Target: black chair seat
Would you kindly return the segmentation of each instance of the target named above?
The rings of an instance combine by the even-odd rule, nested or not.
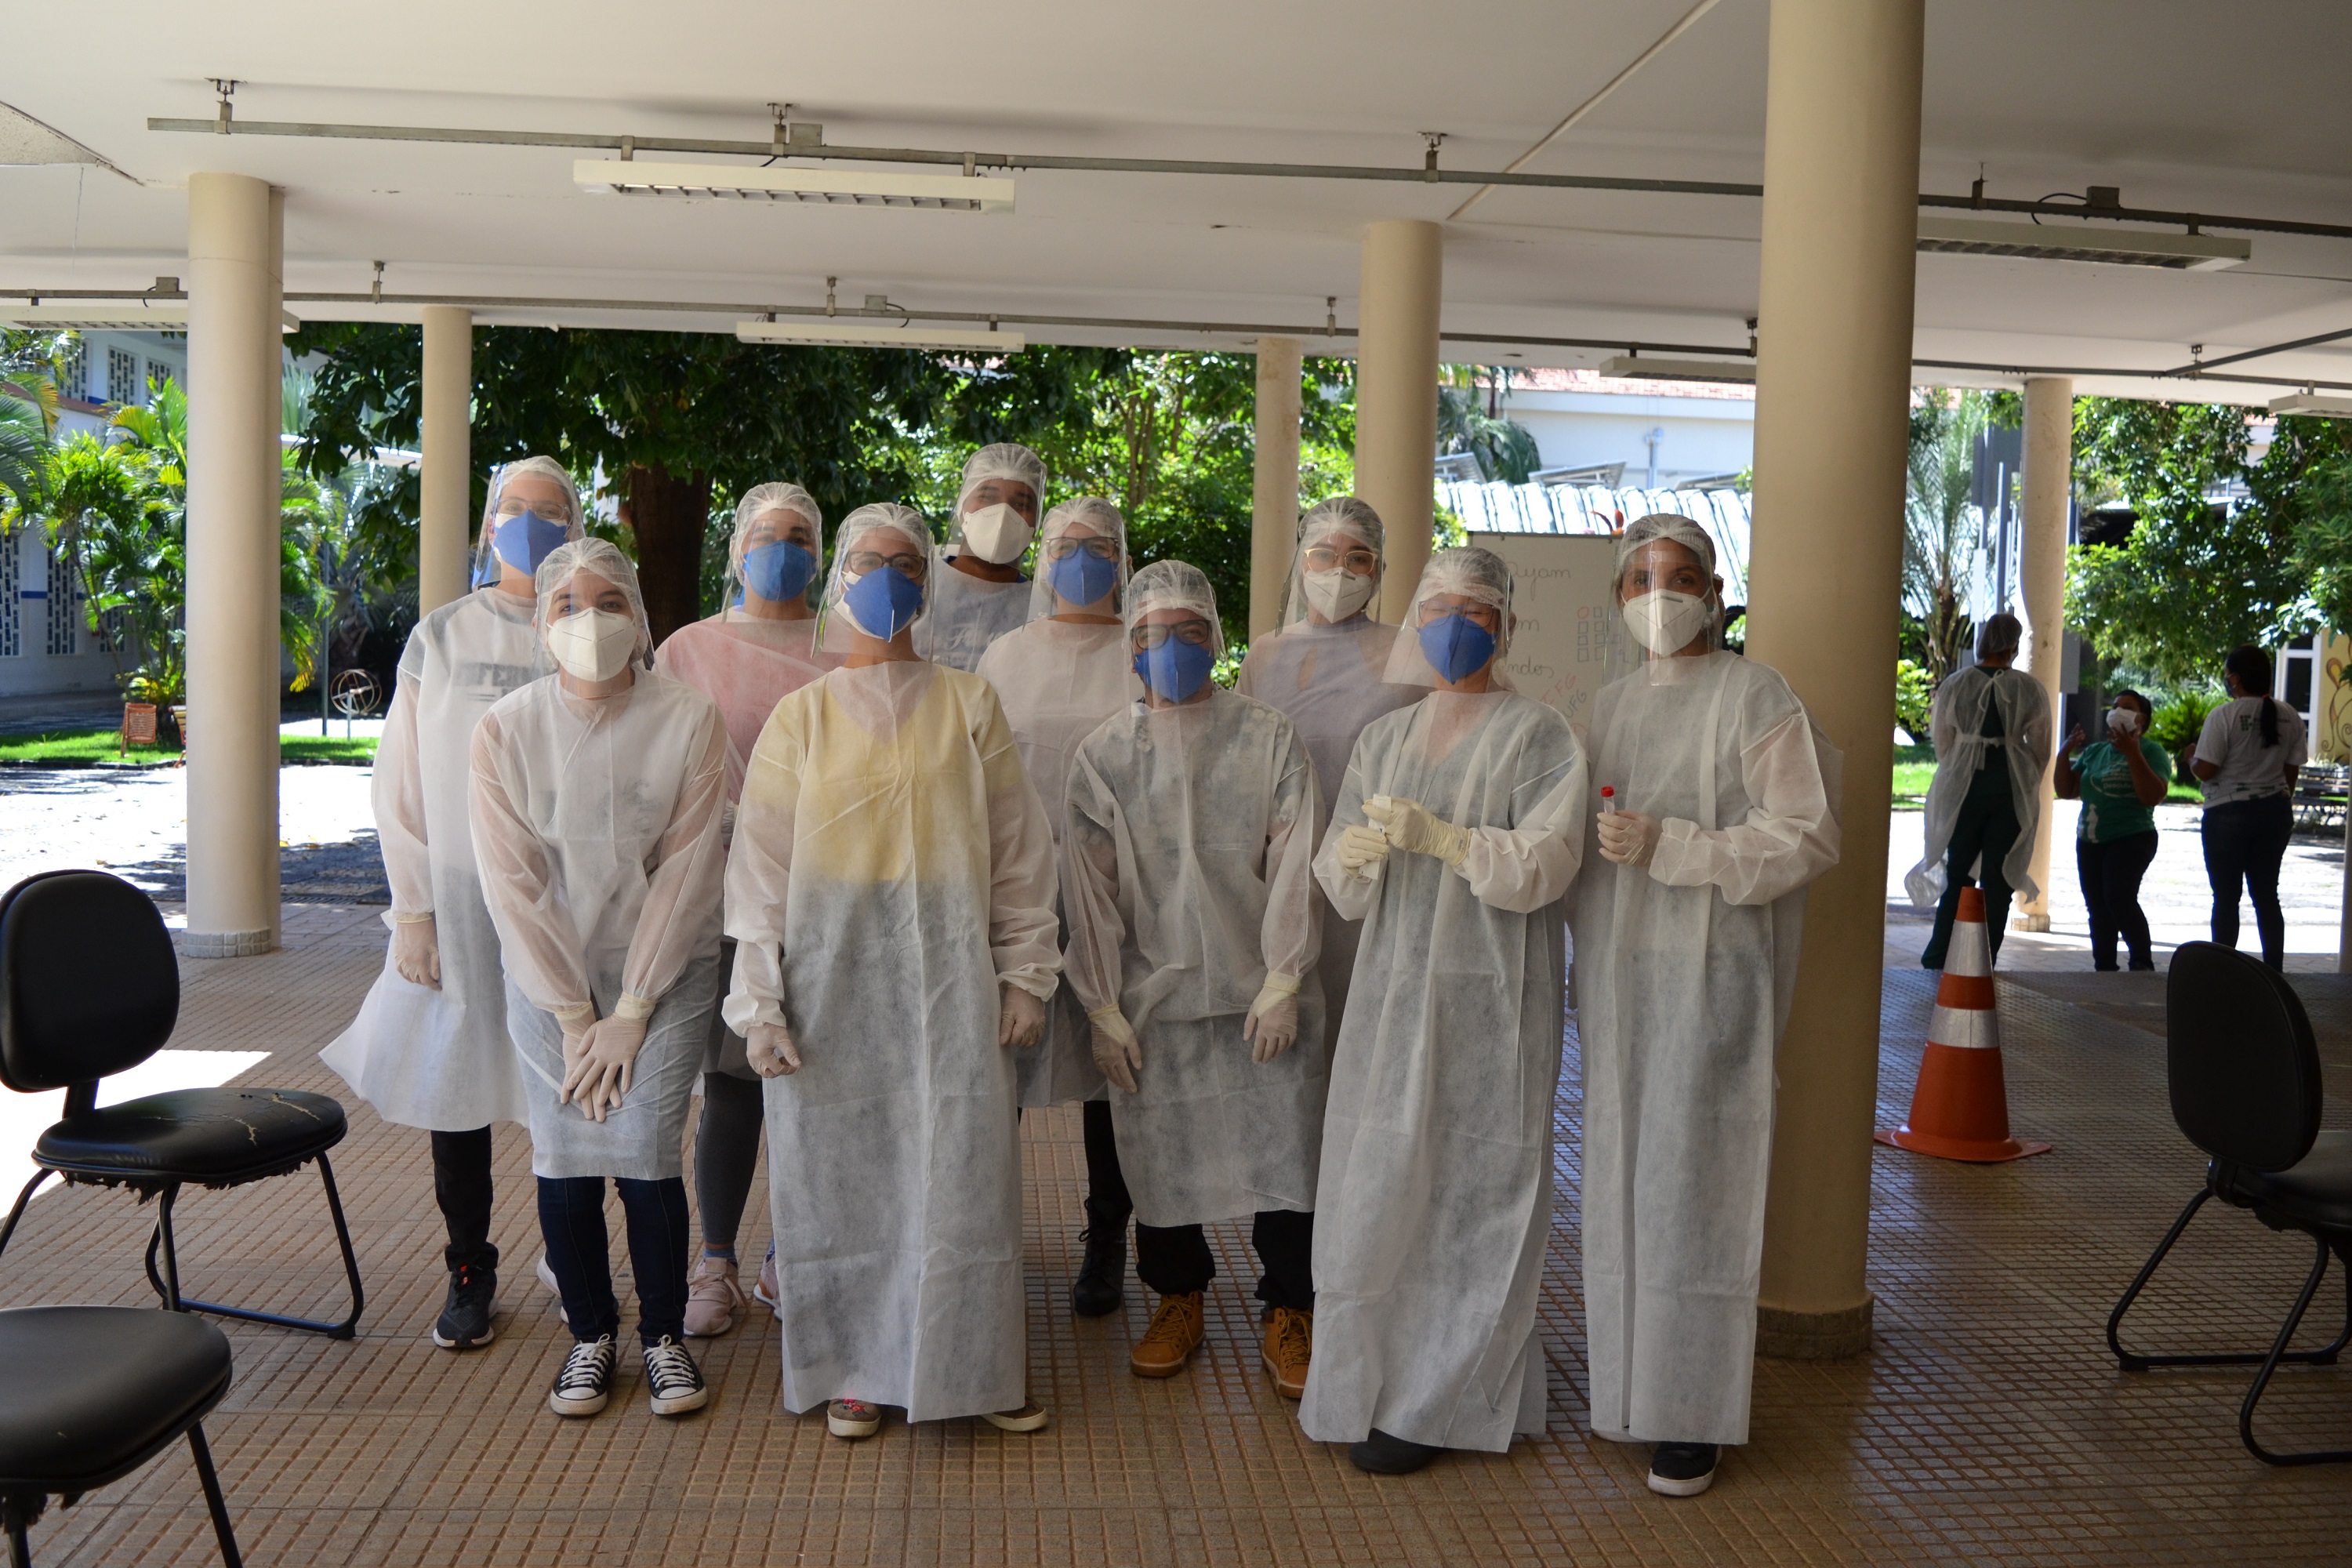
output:
[[[215,1326],[183,1312],[110,1307],[37,1307],[0,1310],[0,1490],[35,1490],[70,1494],[95,1489],[130,1472],[187,1428],[226,1392],[233,1372],[230,1342]]]
[[[2352,1131],[2323,1131],[2318,1132],[2309,1152],[2287,1171],[2265,1173],[2236,1166],[2226,1168],[2221,1196],[2259,1212],[2273,1214],[2284,1222],[2297,1226],[2352,1232]]]
[[[337,1145],[347,1131],[345,1112],[333,1098],[305,1091],[260,1089],[202,1089],[170,1091],[76,1114],[52,1125],[37,1140],[36,1162],[66,1173],[131,1181],[171,1178],[201,1184],[251,1179],[255,1174],[294,1167]]]

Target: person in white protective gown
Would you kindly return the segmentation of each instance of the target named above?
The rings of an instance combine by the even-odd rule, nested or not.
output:
[[[797,484],[772,482],[751,488],[739,502],[720,613],[675,631],[656,651],[656,671],[701,691],[718,705],[728,734],[728,832],[751,752],[776,702],[840,662],[815,648],[815,600],[822,586],[823,513],[813,497]],[[695,1137],[694,1185],[703,1245],[689,1283],[684,1331],[690,1338],[722,1334],[734,1328],[744,1302],[734,1244],[755,1173],[763,1124],[762,1091],[746,1059],[744,1041],[714,1010],[702,1065],[702,1110]],[[751,1293],[772,1307],[775,1288],[772,1252]],[[719,953],[721,977],[732,972],[733,942],[722,940]]]
[[[1129,1364],[1142,1377],[1180,1373],[1206,1334],[1202,1295],[1217,1271],[1202,1224],[1249,1216],[1262,1271],[1255,1293],[1266,1310],[1262,1359],[1287,1397],[1302,1393],[1312,1347],[1314,1188],[1328,1078],[1322,1000],[1314,973],[1319,912],[1311,871],[1321,803],[1306,748],[1290,721],[1272,707],[1218,688],[1209,677],[1223,646],[1214,595],[1202,573],[1178,560],[1145,566],[1129,587],[1126,635],[1145,697],[1087,737],[1068,774],[1062,871],[1070,942],[1066,980],[1090,1020],[1095,1058],[1112,1085],[1108,1106],[1136,1219],[1138,1275],[1160,1300]]]
[[[683,1340],[688,1227],[681,1161],[685,1123],[716,997],[726,738],[719,710],[698,690],[649,673],[651,642],[634,568],[612,543],[589,539],[554,551],[540,569],[538,626],[559,670],[505,697],[482,718],[473,739],[471,815],[477,856],[507,975],[507,1022],[529,1103],[541,1233],[574,1341],[549,1398],[558,1415],[588,1416],[605,1407],[616,1369],[619,1319],[607,1252],[604,1182],[612,1177],[623,1202],[639,1307],[639,1333],[653,1413],[669,1416],[702,1407],[709,1394]]]
[[[1040,535],[1030,621],[990,645],[976,671],[995,688],[1031,782],[1045,804],[1058,851],[1065,832],[1066,783],[1078,744],[1104,721],[1124,710],[1140,689],[1130,664],[1120,613],[1120,594],[1129,572],[1124,518],[1107,499],[1086,496],[1053,508]],[[1044,1038],[1018,1055],[1021,1103],[1025,1109],[1080,1100],[1087,1179],[1081,1265],[1069,1290],[1074,1315],[1104,1316],[1122,1305],[1131,1201],[1120,1171],[1103,1074],[1094,1062],[1086,1013],[1066,984],[1050,1003]]]
[[[1717,647],[1723,604],[1711,541],[1694,521],[1664,513],[1635,521],[1621,536],[1614,589],[1624,633],[1616,658],[1629,672],[1597,692],[1589,731],[1595,812],[1584,871],[1572,903],[1574,983],[1583,1079],[1582,1250],[1594,1432],[1618,1441],[1653,1443],[1648,1485],[1667,1496],[1692,1496],[1710,1484],[1722,1446],[1746,1442],[1775,1088],[1774,1056],[1795,983],[1805,887],[1838,859],[1837,756],[1778,672]]]
[[[1384,677],[1399,629],[1374,619],[1382,579],[1383,524],[1368,502],[1345,494],[1320,501],[1302,517],[1279,630],[1254,641],[1240,668],[1234,689],[1275,706],[1290,719],[1307,745],[1325,802],[1336,795],[1358,737],[1371,721],[1420,700],[1427,688],[1391,684]],[[1318,889],[1316,897],[1322,904],[1322,944],[1318,964],[1328,1015],[1335,1024],[1343,1013],[1361,926],[1334,914]]]
[[[2040,896],[2030,868],[2042,806],[2041,783],[2052,762],[2053,727],[2047,693],[2040,680],[2013,668],[2023,628],[2016,616],[2002,611],[1987,618],[1979,631],[1976,665],[1953,672],[1937,689],[1931,711],[1931,740],[1938,764],[1926,801],[1923,858],[1905,876],[1906,889],[1917,910],[1936,909],[1935,923],[1920,962],[1927,969],[1943,969],[1962,888],[1974,883],[1981,886],[1990,952],[1998,958],[2012,895]]]
[[[971,672],[991,643],[1025,624],[1031,615],[1034,591],[1018,568],[1036,532],[1047,489],[1044,462],[1026,447],[1001,443],[979,449],[964,467],[947,546],[938,552],[924,615],[916,626],[914,649],[921,658]]]
[[[1468,547],[1437,552],[1422,575],[1386,676],[1430,689],[1422,701],[1373,721],[1358,740],[1314,868],[1338,914],[1364,922],[1353,987],[1337,1036],[1318,1186],[1316,1349],[1300,1415],[1307,1436],[1350,1445],[1351,1461],[1372,1473],[1404,1473],[1425,1466],[1443,1447],[1504,1452],[1515,1434],[1539,1435],[1547,1420],[1546,1358],[1537,1338],[1537,1305],[1551,1212],[1552,1124],[1565,1023],[1563,903],[1582,857],[1587,775],[1582,750],[1562,715],[1510,689],[1496,668],[1514,632],[1509,568],[1489,551]]]
[[[842,523],[824,599],[820,647],[845,653],[845,664],[780,701],[751,755],[728,864],[725,926],[739,946],[725,1012],[764,1084],[786,1409],[826,1408],[829,1431],[846,1439],[873,1435],[883,1405],[903,1406],[910,1422],[977,1415],[1005,1430],[1036,1431],[1048,1417],[1026,1394],[1020,1160],[1013,1052],[1036,1041],[1058,976],[1052,834],[992,688],[979,677],[918,658],[911,648],[932,566],[926,523],[904,506],[861,507]]]
[[[521,1077],[507,1032],[499,941],[482,896],[467,813],[474,726],[495,702],[553,668],[533,627],[535,573],[549,552],[583,534],[581,505],[570,474],[553,459],[534,456],[492,473],[477,546],[473,591],[424,616],[407,639],[373,773],[373,805],[392,900],[387,961],[350,1028],[320,1054],[385,1121],[430,1131],[435,1191],[446,1232],[447,1293],[432,1337],[444,1349],[465,1350],[492,1342],[499,1250],[491,1243],[493,1122],[528,1123]]]

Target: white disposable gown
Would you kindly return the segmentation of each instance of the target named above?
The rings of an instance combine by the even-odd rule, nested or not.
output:
[[[534,1174],[549,1177],[620,1176],[649,1181],[681,1175],[683,1133],[719,985],[717,968],[726,742],[719,710],[700,691],[640,670],[630,689],[593,700],[569,695],[551,675],[497,703],[478,726],[472,750],[474,837],[488,907],[500,936],[508,983],[508,1022],[530,1106]],[[624,994],[655,1003],[626,1098],[601,1123],[557,1100],[565,1071],[558,1012],[593,1000],[598,1017],[612,1016]]]
[[[1058,854],[1066,833],[1067,781],[1079,743],[1105,721],[1124,710],[1139,691],[1121,625],[1093,625],[1041,618],[995,640],[982,657],[977,673],[996,689],[1027,775],[1045,809]],[[1105,1097],[1106,1080],[1093,1060],[1086,1009],[1066,984],[1048,1005],[1045,1033],[1037,1045],[1018,1053],[1020,1104],[1031,1108]]]
[[[835,669],[780,701],[751,757],[726,880],[727,931],[739,943],[726,1021],[740,1033],[757,1022],[786,1024],[805,1065],[764,1083],[786,1408],[799,1412],[840,1396],[905,1407],[910,1421],[967,1416],[1019,1406],[1026,1396],[1021,1183],[1013,1052],[998,1046],[1001,982],[1047,998],[1058,975],[1052,834],[992,689],[978,677],[923,661]]]
[[[1567,721],[1554,710],[1511,692],[1435,693],[1371,722],[1357,743],[1314,868],[1338,912],[1364,921],[1357,973],[1333,1056],[1315,1237],[1316,1345],[1300,1417],[1307,1436],[1322,1442],[1360,1442],[1372,1428],[1421,1444],[1498,1452],[1546,1426],[1547,1365],[1537,1337],[1537,1307],[1551,1210],[1553,1114],[1565,1023],[1563,900],[1584,854],[1585,758]],[[1412,798],[1472,835],[1459,869],[1429,856],[1394,850],[1360,879],[1338,864],[1341,827],[1367,825],[1362,801],[1378,795]]]
[[[1934,909],[1946,889],[1946,859],[1959,809],[1989,752],[1998,747],[2006,761],[2020,831],[2002,865],[2002,878],[2019,897],[2031,902],[2040,893],[2030,868],[2042,805],[2042,784],[2052,760],[2053,724],[2047,692],[2038,679],[2024,672],[1975,665],[1955,672],[1938,687],[1932,705],[1930,736],[1937,764],[1926,801],[1922,860],[1906,874],[1905,888],[1916,909]],[[2002,738],[1991,741],[1981,734],[1988,707],[1997,703]]]
[[[1576,993],[1583,1079],[1582,1247],[1594,1431],[1619,1441],[1745,1442],[1774,1101],[1774,1048],[1794,989],[1805,886],[1837,861],[1837,758],[1778,672],[1733,654],[1654,659],[1596,694],[1590,727],[1592,790],[1613,785],[1619,807],[1661,819],[1662,832],[1649,866],[1631,868],[1601,858],[1592,838],[1572,906]]]
[[[923,658],[963,671],[975,671],[982,654],[994,640],[1025,625],[1031,615],[1033,586],[1026,579],[997,584],[955,569],[947,554],[936,555],[929,574],[929,596],[925,614],[913,628],[913,647]]]
[[[1087,738],[1069,773],[1062,880],[1071,937],[1066,984],[1087,1013],[1117,1004],[1140,1041],[1136,1092],[1108,1091],[1122,1169],[1139,1222],[1166,1228],[1277,1210],[1312,1212],[1328,1077],[1324,1005],[1313,973],[1320,922],[1311,868],[1321,806],[1307,751],[1290,722],[1269,705],[1214,688],[1203,700],[1158,710],[1138,701]],[[1269,973],[1299,978],[1297,1037],[1286,1052],[1260,1065],[1242,1026]]]
[[[465,1132],[502,1120],[528,1123],[522,1079],[508,1034],[499,937],[482,897],[468,810],[471,746],[476,725],[491,706],[552,668],[533,628],[534,599],[483,587],[422,617],[406,643],[373,773],[373,803],[394,919],[415,913],[433,916],[440,968],[439,990],[408,982],[387,962],[352,1025],[320,1055],[385,1121],[434,1131]]]

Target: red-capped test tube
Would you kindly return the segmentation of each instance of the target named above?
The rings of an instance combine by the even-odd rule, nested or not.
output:
[[[1614,815],[1616,811],[1613,786],[1603,785],[1601,790],[1601,808],[1604,815]]]

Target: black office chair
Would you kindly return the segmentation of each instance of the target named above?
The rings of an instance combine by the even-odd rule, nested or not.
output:
[[[346,1115],[334,1099],[306,1091],[226,1088],[169,1091],[100,1109],[95,1104],[98,1080],[144,1062],[171,1037],[181,994],[176,957],[158,910],[140,889],[102,872],[74,870],[29,877],[0,898],[0,1083],[20,1093],[68,1089],[64,1118],[43,1132],[34,1151],[37,1171],[0,1228],[3,1253],[33,1195],[53,1173],[69,1183],[123,1186],[161,1199],[145,1258],[149,1279],[165,1305],[352,1339],[364,1301],[361,1276],[327,1153],[346,1134]],[[334,1323],[184,1299],[173,1227],[175,1201],[184,1184],[222,1190],[292,1172],[316,1160],[352,1291],[350,1315]]]
[[[2240,1412],[2240,1436],[2249,1452],[2267,1464],[2286,1466],[2352,1461],[2352,1449],[2280,1454],[2265,1449],[2254,1436],[2254,1412],[2274,1372],[2284,1363],[2332,1366],[2352,1341],[2352,1132],[2321,1131],[2322,1070],[2310,1025],[2297,996],[2282,976],[2251,956],[2208,942],[2190,942],[2175,951],[2168,980],[2168,1073],[2172,1113],[2182,1133],[2210,1157],[2205,1187],[2190,1200],[2111,1313],[2106,1337],[2124,1371],[2137,1372],[2158,1366],[2260,1364]],[[2200,1208],[2214,1197],[2251,1212],[2273,1230],[2299,1230],[2315,1240],[2315,1258],[2302,1290],[2267,1352],[2145,1354],[2126,1350],[2118,1334],[2125,1315]],[[2330,1344],[2308,1351],[2287,1351],[2325,1276],[2331,1254],[2344,1261],[2347,1280],[2346,1325]]]
[[[224,1561],[231,1568],[240,1568],[241,1558],[201,1424],[232,1385],[232,1355],[226,1335],[210,1324],[185,1314],[113,1307],[37,1307],[0,1311],[0,1521],[7,1535],[12,1568],[30,1568],[27,1532],[55,1494],[69,1507],[82,1496],[138,1470],[184,1434],[188,1440]]]

